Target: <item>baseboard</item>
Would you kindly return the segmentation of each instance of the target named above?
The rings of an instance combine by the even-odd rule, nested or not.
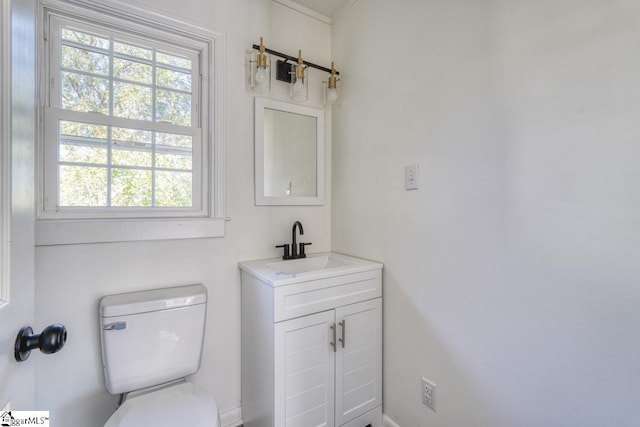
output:
[[[382,418],[383,426],[384,427],[400,427],[400,425],[396,423],[390,418],[386,415],[384,413]]]
[[[240,406],[239,408],[234,408],[220,413],[220,421],[222,427],[237,427],[242,425],[241,410]]]
[[[241,408],[237,407],[220,413],[220,418],[222,427],[237,427],[242,425]],[[400,427],[400,425],[395,422],[385,414],[383,414],[382,419],[382,423],[383,427]]]

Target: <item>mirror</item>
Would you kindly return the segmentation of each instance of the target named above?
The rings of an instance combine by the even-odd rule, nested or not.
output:
[[[324,201],[324,114],[323,110],[256,97],[255,105],[255,205],[322,205]]]

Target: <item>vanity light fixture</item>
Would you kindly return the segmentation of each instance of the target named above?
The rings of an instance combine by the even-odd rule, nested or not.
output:
[[[255,87],[256,73],[258,73],[259,56],[269,54],[284,59],[276,61],[275,74],[275,79],[286,82],[291,85],[291,99],[295,101],[306,101],[308,98],[308,69],[312,68],[323,71],[330,74],[329,80],[325,92],[325,105],[336,103],[338,98],[337,84],[339,73],[334,67],[333,64],[331,69],[303,60],[300,49],[297,58],[268,48],[265,48],[261,37],[259,46],[255,44],[251,47],[260,53],[252,55],[251,66],[250,77],[252,90],[260,92]],[[271,77],[268,57],[264,61],[267,80],[262,85],[262,90],[269,85],[266,90],[269,90]]]
[[[293,77],[291,83],[291,91],[290,98],[295,101],[306,101],[308,98],[308,85],[307,68],[304,64],[301,53],[300,49],[297,62],[294,68]]]
[[[260,44],[258,47],[258,53],[251,55],[250,61],[250,85],[252,90],[259,93],[269,92],[270,88],[271,76],[270,70],[271,70],[269,58],[265,51],[266,49],[263,42],[263,38],[260,36]]]
[[[335,105],[338,103],[339,95],[337,88],[337,83],[340,79],[337,78],[335,67],[333,61],[331,64],[331,72],[327,82],[325,82],[327,85],[324,92],[324,105]]]

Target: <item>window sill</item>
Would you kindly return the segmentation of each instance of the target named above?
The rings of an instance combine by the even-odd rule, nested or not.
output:
[[[185,239],[219,237],[224,237],[224,218],[200,218],[198,219],[130,219],[122,220],[118,219],[98,220],[36,220],[36,246],[70,245],[75,244],[104,243],[161,240]]]

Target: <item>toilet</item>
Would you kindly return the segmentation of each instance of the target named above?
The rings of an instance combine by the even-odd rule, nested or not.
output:
[[[197,372],[200,365],[204,335],[207,297],[206,288],[201,284],[192,285],[105,296],[100,300],[100,319],[103,368],[106,387],[111,394],[121,394],[121,404],[107,422],[104,427],[127,427],[140,426],[173,427],[180,425],[199,427],[220,427],[218,408],[215,400],[184,378]]]

